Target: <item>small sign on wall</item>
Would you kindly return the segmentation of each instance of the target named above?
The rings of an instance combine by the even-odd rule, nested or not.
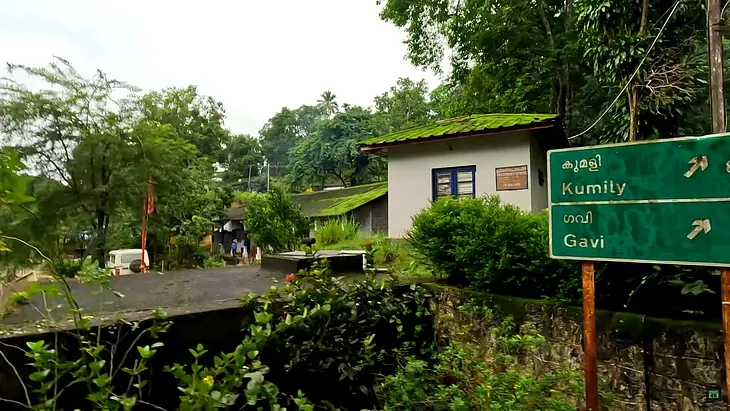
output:
[[[496,174],[496,190],[498,191],[517,190],[528,189],[528,174],[527,165],[520,166],[495,168]]]

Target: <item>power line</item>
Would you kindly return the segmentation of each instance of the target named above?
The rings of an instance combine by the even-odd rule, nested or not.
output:
[[[583,135],[589,131],[602,120],[603,117],[610,111],[632,82],[651,51],[661,36],[668,23],[672,18],[674,13],[682,0],[677,0],[674,5],[669,15],[662,26],[660,30],[642,59],[629,80],[607,109],[604,111],[594,123],[582,132],[568,138],[568,140],[573,140]]]

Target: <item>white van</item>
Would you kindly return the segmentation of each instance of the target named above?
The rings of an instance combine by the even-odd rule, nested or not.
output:
[[[126,275],[143,272],[145,273],[149,272],[149,266],[150,262],[148,254],[146,250],[144,252],[144,259],[146,267],[141,267],[143,249],[123,249],[121,250],[114,250],[109,252],[106,267],[113,270],[112,275]]]

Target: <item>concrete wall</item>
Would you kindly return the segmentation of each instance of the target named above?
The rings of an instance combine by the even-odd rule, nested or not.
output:
[[[372,207],[372,233],[388,234],[388,194],[387,194],[375,200],[371,203]]]
[[[723,337],[721,324],[671,320],[646,317],[636,314],[599,311],[597,315],[599,375],[604,382],[603,391],[611,390],[616,397],[609,409],[613,411],[720,411],[726,409],[725,382],[723,364]],[[519,358],[525,370],[535,375],[563,367],[582,372],[583,366],[582,323],[582,310],[576,307],[563,307],[539,301],[470,293],[463,290],[434,286],[431,307],[434,312],[436,339],[440,347],[452,343],[468,344],[477,350],[476,355],[482,360],[493,359],[496,335],[492,329],[508,316],[512,316],[521,327],[528,326],[546,338],[546,342],[538,352]],[[458,308],[468,300],[481,302],[494,311],[490,318],[463,312]],[[720,389],[720,400],[708,399],[709,390]]]
[[[530,171],[528,177],[532,200],[532,207],[531,212],[538,213],[548,208],[547,185],[547,156],[546,151],[542,149],[536,138],[532,137],[530,144]]]
[[[411,226],[411,218],[428,205],[432,199],[432,170],[436,168],[467,166],[476,165],[475,181],[476,185],[476,197],[488,194],[499,194],[504,202],[516,205],[527,211],[532,211],[533,192],[529,189],[496,192],[496,181],[495,168],[528,165],[528,183],[531,175],[531,151],[532,137],[529,132],[515,132],[497,135],[428,142],[391,147],[388,152],[388,182],[389,188],[388,229],[389,237],[402,238]]]

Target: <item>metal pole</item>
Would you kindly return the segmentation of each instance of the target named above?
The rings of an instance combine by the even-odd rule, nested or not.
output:
[[[582,269],[583,302],[584,320],[584,365],[586,396],[586,411],[599,411],[598,378],[597,355],[596,322],[595,324],[595,297],[594,266],[593,262],[582,262]]]
[[[720,0],[707,0],[707,17],[709,52],[710,78],[710,92],[713,133],[722,133],[726,132],[725,105],[723,82],[723,69],[722,18],[720,4]],[[724,344],[725,351],[724,356],[725,375],[728,403],[730,403],[730,268],[722,268],[721,273],[721,289]]]
[[[725,113],[725,103],[723,85],[723,56],[721,12],[720,0],[708,0],[707,5],[707,15],[710,73],[710,93],[712,116],[713,133],[724,133],[726,130]]]
[[[723,268],[721,271],[721,286],[722,308],[723,329],[725,354],[724,353],[725,381],[728,395],[730,395],[730,378],[728,378],[730,370],[730,268]],[[728,397],[728,403],[730,403],[730,397]]]

